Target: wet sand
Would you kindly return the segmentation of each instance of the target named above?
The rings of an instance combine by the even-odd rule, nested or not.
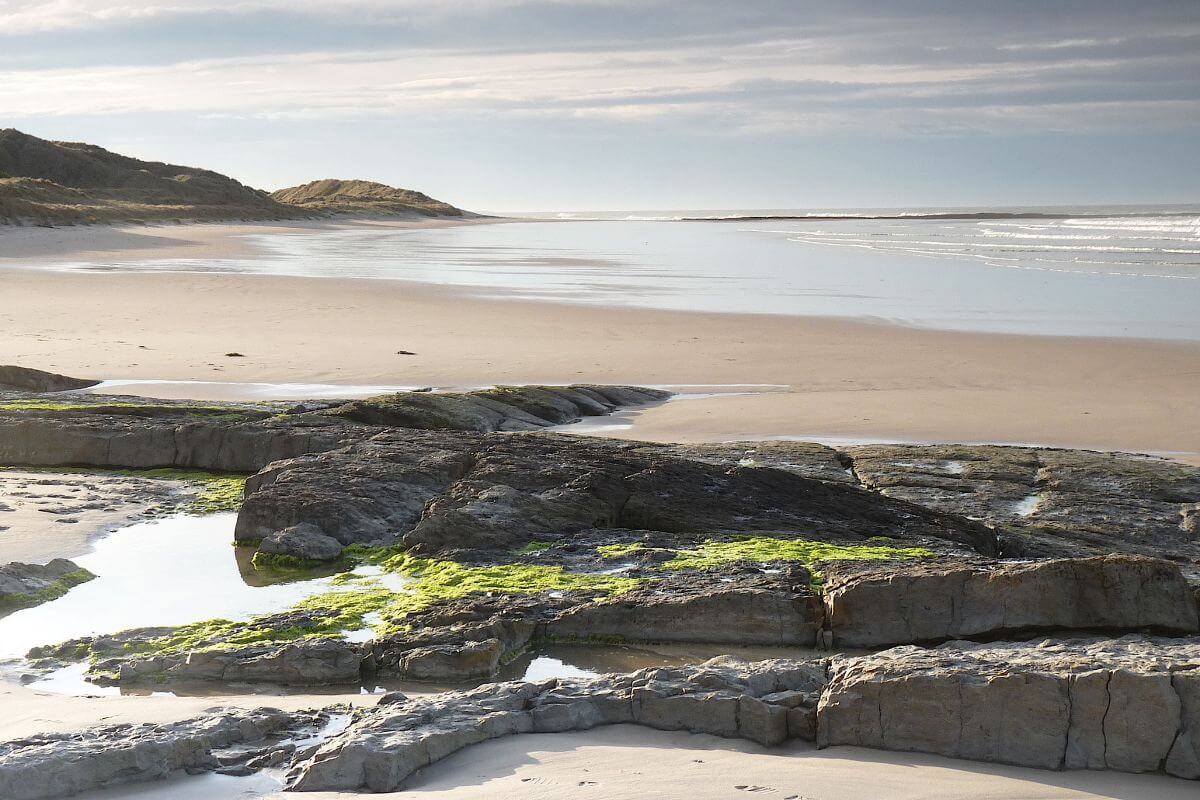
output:
[[[0,562],[46,563],[54,558],[73,558],[88,551],[95,537],[136,520],[163,512],[181,504],[188,487],[183,482],[158,480],[111,474],[29,471],[17,469],[0,469]]]
[[[785,391],[673,403],[641,415],[623,435],[658,440],[712,441],[783,436],[854,440],[1012,442],[1178,454],[1194,460],[1200,452],[1200,344],[1151,340],[1023,336],[935,331],[843,319],[678,312],[574,305],[474,297],[468,291],[404,282],[203,274],[131,274],[2,269],[0,277],[5,302],[0,307],[0,363],[16,363],[94,378],[470,387],[500,383],[783,384]],[[245,246],[237,235],[254,226],[207,225],[125,231],[105,228],[48,231],[39,251],[38,231],[17,230],[23,243],[17,253],[0,237],[0,267],[53,263],[122,244],[124,237],[189,236],[191,257]],[[164,244],[145,243],[124,256],[162,256]],[[220,393],[197,386],[197,399]]]

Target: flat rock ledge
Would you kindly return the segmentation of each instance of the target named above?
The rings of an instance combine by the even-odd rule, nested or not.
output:
[[[1012,632],[1097,629],[1120,632],[1147,629],[1173,633],[1196,633],[1200,628],[1195,594],[1174,562],[1135,556],[1104,556],[1029,562],[957,565],[910,563],[902,567],[829,569],[824,588],[826,626],[831,632],[834,645],[845,648],[864,648],[985,637],[997,638]]]
[[[1129,636],[1114,640],[1082,639],[1017,643],[973,644],[957,642],[933,649],[903,646],[865,657],[833,657],[817,715],[819,746],[848,745],[939,754],[951,757],[1050,769],[1108,769],[1129,772],[1162,771],[1184,779],[1200,779],[1200,638],[1170,639]]]
[[[179,770],[195,773],[217,770],[233,774],[247,774],[255,769],[287,762],[295,755],[296,745],[314,733],[327,717],[320,713],[287,713],[267,707],[249,711],[219,709],[207,715],[171,724],[120,725],[90,729],[78,734],[42,735],[0,743],[0,796],[8,800],[38,800],[63,797],[89,790],[168,777]]]
[[[512,682],[486,685],[474,690],[411,699],[398,694],[383,697],[379,705],[295,767],[289,777],[289,791],[367,790],[378,792],[395,791],[414,772],[474,743],[521,733],[547,733],[584,730],[607,724],[639,724],[663,730],[683,730],[751,740],[770,747],[790,738],[813,740],[815,733],[815,705],[825,675],[822,662],[769,661],[747,664],[721,657],[695,667],[644,670],[626,675],[609,675],[588,681],[552,679],[541,682]]]

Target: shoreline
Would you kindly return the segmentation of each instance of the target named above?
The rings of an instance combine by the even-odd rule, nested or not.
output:
[[[247,246],[244,235],[273,228],[209,224],[128,229],[73,228],[65,237],[32,230],[16,252],[6,245],[0,272],[6,302],[0,313],[0,361],[97,379],[339,384],[460,387],[514,383],[608,383],[703,386],[746,384],[784,385],[786,390],[667,403],[636,416],[631,427],[604,433],[654,441],[719,441],[776,437],[935,442],[1034,442],[1050,446],[1172,454],[1187,460],[1200,458],[1200,409],[1191,399],[1200,387],[1200,343],[1161,340],[1046,336],[947,331],[858,319],[656,310],[478,296],[468,289],[398,281],[210,273],[74,271],[11,267],[88,258],[97,253],[137,260],[172,252],[198,257]],[[282,227],[302,235],[304,225]]]
[[[70,262],[120,254],[123,259],[143,260],[181,258],[229,258],[253,256],[263,251],[246,240],[247,236],[273,234],[303,234],[327,229],[377,226],[418,229],[507,222],[510,218],[485,216],[469,217],[441,217],[356,216],[310,219],[255,221],[211,221],[124,223],[99,223],[92,225],[34,226],[0,225],[0,269],[22,268],[13,261],[31,262],[39,267],[58,262]]]

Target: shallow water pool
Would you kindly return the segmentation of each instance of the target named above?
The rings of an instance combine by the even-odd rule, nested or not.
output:
[[[98,576],[56,600],[0,618],[0,658],[18,658],[36,646],[139,627],[179,625],[214,618],[237,620],[284,610],[311,596],[341,589],[357,589],[354,585],[335,586],[331,576],[272,584],[248,567],[249,548],[232,547],[236,513],[223,513],[204,516],[177,516],[134,524],[118,530],[96,543],[94,551],[74,561]],[[377,567],[360,567],[355,573],[376,576],[389,588],[401,589],[406,579],[393,575],[380,575]]]

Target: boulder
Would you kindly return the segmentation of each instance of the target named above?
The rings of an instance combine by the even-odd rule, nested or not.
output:
[[[825,586],[826,618],[836,646],[867,647],[997,635],[1023,631],[1055,629],[1153,630],[1192,634],[1200,628],[1195,599],[1178,566],[1166,561],[1135,556],[1106,556],[1021,563],[995,563],[959,566],[913,562],[871,570],[828,570]]]
[[[822,746],[843,744],[928,753],[1051,769],[1086,768],[1141,772],[1162,769],[1180,777],[1196,778],[1195,680],[1200,674],[1200,638],[1162,639],[1131,635],[1118,639],[1076,639],[978,644],[955,642],[933,649],[905,646],[863,657],[834,657],[817,711],[818,743]]]
[[[310,561],[332,561],[340,558],[344,546],[335,539],[325,534],[322,529],[310,523],[301,523],[272,533],[259,544],[258,552],[274,555],[284,555]]]

